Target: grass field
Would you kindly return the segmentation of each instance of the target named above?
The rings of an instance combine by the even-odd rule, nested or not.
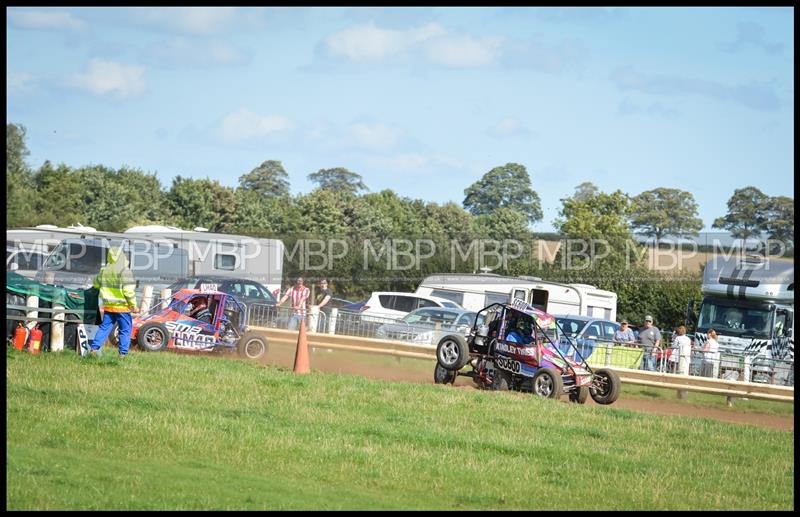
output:
[[[614,408],[570,405],[519,394],[497,393],[422,384],[397,383],[340,374],[296,375],[285,369],[207,357],[134,353],[123,362],[112,356],[83,360],[70,353],[35,356],[7,351],[7,509],[779,509],[793,509],[793,433],[698,419],[653,416]]]

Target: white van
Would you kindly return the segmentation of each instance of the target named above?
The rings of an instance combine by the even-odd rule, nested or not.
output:
[[[444,298],[405,292],[373,292],[367,301],[360,304],[359,310],[363,321],[379,323],[385,323],[392,320],[398,320],[416,309],[428,307],[439,307],[459,309],[464,309],[460,305],[453,301]]]

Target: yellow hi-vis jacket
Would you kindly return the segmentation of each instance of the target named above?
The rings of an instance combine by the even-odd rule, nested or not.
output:
[[[103,311],[108,312],[131,312],[136,309],[135,290],[135,283],[133,275],[128,266],[127,258],[121,248],[109,248],[107,255],[107,264],[103,266],[93,282],[93,286],[99,290],[103,303]]]

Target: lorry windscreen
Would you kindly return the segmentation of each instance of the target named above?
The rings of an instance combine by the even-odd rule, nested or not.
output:
[[[711,328],[715,329],[720,335],[745,336],[767,339],[771,337],[773,315],[772,306],[768,304],[746,305],[727,300],[707,299],[703,301],[697,325],[698,331],[704,332]]]

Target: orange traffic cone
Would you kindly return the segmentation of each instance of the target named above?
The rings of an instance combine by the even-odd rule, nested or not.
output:
[[[294,367],[294,373],[306,374],[310,373],[309,356],[307,338],[304,318],[300,323]]]

